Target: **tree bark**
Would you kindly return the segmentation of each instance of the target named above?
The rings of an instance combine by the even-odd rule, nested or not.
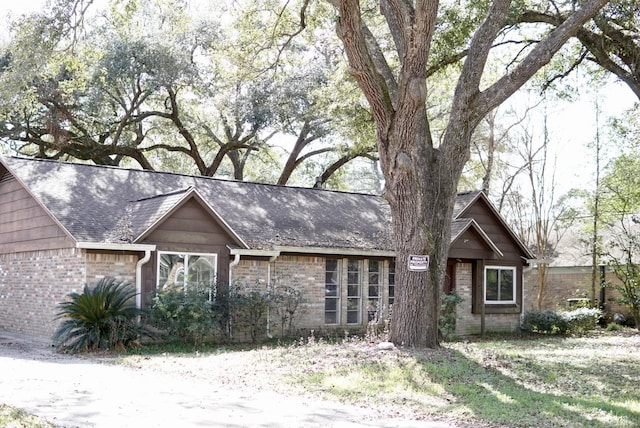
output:
[[[427,92],[426,70],[439,2],[431,0],[380,0],[380,9],[387,22],[400,62],[400,70],[395,80],[390,75],[386,60],[363,21],[358,0],[328,0],[338,10],[337,32],[343,43],[351,71],[368,101],[376,124],[378,150],[385,181],[385,196],[389,203],[392,219],[392,230],[396,253],[396,298],[391,318],[390,339],[399,346],[438,347],[438,321],[440,309],[440,293],[445,274],[453,210],[459,178],[469,155],[472,132],[482,118],[510,96],[540,69],[573,33],[599,10],[606,0],[586,0],[585,5],[547,37],[511,72],[481,93],[479,89],[483,72],[492,43],[503,26],[510,6],[510,0],[494,0],[485,19],[474,35],[456,87],[449,123],[439,147],[434,147],[425,106]],[[408,271],[408,258],[410,254],[430,255],[431,262],[427,273]]]

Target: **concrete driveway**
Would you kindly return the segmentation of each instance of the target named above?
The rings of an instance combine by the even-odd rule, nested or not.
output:
[[[199,377],[186,379],[175,374],[148,371],[81,358],[57,354],[47,344],[0,332],[0,402],[18,407],[64,427],[308,427],[403,427],[452,428],[448,424],[432,422],[391,419],[380,419],[378,414],[370,410],[323,400],[287,396],[270,392],[247,389],[231,389],[208,378],[206,373]]]

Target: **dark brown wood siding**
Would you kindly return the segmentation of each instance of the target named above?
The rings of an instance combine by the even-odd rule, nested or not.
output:
[[[210,253],[217,254],[217,272],[218,284],[222,286],[228,282],[229,272],[230,252],[226,245],[235,244],[234,240],[201,204],[194,199],[190,199],[169,217],[155,228],[142,243],[156,245],[158,251],[184,252],[195,253]],[[155,290],[157,271],[157,251],[149,262],[143,267],[143,301],[148,304]]]
[[[495,214],[493,210],[480,198],[465,210],[459,217],[464,218],[473,218],[504,255],[500,258],[494,253],[488,254],[484,257],[468,257],[474,259],[473,292],[472,313],[481,314],[484,289],[484,266],[516,266],[516,304],[497,304],[485,305],[485,313],[490,314],[503,313],[507,314],[520,313],[522,308],[523,282],[522,278],[524,262],[522,257],[526,257],[517,241],[513,237],[509,231]]]
[[[482,259],[495,258],[496,255],[491,248],[481,236],[473,228],[466,231],[453,242],[449,250],[449,259]]]
[[[514,261],[521,263],[521,257],[525,256],[516,241],[512,237],[508,230],[496,216],[493,211],[488,207],[484,201],[480,199],[465,210],[460,218],[473,218],[483,230],[502,252],[504,256],[499,260]]]
[[[27,191],[22,187],[18,181],[0,167],[0,253],[8,253],[65,248],[73,247],[74,243],[63,230],[47,213]]]

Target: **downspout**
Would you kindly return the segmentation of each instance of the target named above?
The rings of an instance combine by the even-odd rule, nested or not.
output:
[[[239,264],[241,256],[238,252],[234,256],[234,260],[229,263],[228,282],[229,286],[231,285],[232,275],[232,268],[237,265]]]
[[[136,278],[135,277],[136,284],[136,308],[141,310],[142,304],[142,274],[141,270],[143,265],[150,261],[151,255],[151,250],[145,250],[145,254],[143,258],[139,260],[136,265],[136,274],[135,272]]]
[[[267,268],[267,287],[271,287],[271,264],[275,261],[278,256],[279,255],[275,255],[271,257],[270,256]],[[270,331],[270,309],[268,305],[267,309],[266,332],[268,338],[272,340],[273,336]]]
[[[228,286],[230,290],[232,279],[232,268],[237,265],[239,264],[241,256],[239,253],[235,253],[237,254],[234,254],[234,259],[229,263],[228,282]],[[227,320],[227,333],[231,339],[232,337],[232,332],[231,319]]]

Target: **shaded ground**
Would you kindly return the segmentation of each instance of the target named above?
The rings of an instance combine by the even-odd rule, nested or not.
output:
[[[199,366],[188,376],[174,370],[164,370],[156,364],[131,366],[115,365],[110,362],[55,353],[48,344],[0,332],[0,402],[16,406],[64,427],[310,427],[406,427],[444,428],[454,426],[446,423],[380,417],[380,412],[373,409],[345,405],[335,402],[289,395],[229,384],[212,375],[217,370]]]

